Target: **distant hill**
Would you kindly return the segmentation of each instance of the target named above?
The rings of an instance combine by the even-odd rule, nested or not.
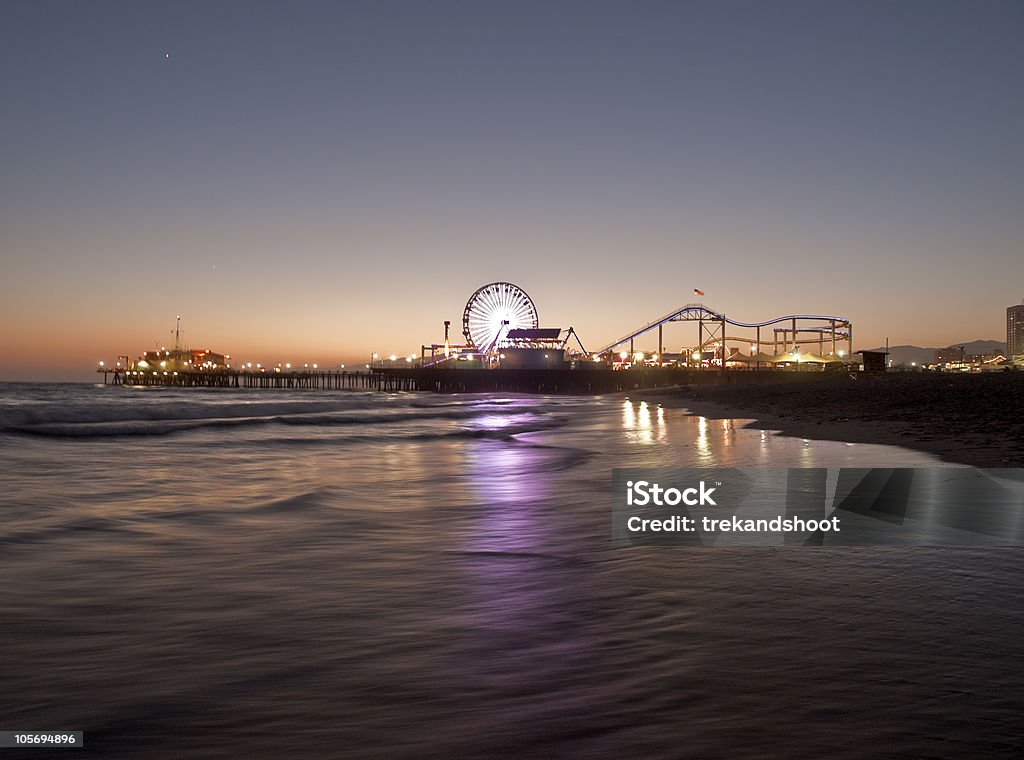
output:
[[[949,344],[952,346],[958,346],[963,345],[965,348],[965,354],[981,354],[1004,353],[1006,346],[1004,342],[992,340],[977,340],[969,342]]]
[[[934,363],[936,347],[922,347],[911,345],[889,346],[889,358],[894,365],[904,364],[909,365],[914,363],[918,365]],[[953,346],[964,346],[964,355],[1001,353],[1005,351],[1005,343],[992,340],[975,340],[967,342],[949,344]],[[885,351],[884,346],[865,350],[878,351]]]

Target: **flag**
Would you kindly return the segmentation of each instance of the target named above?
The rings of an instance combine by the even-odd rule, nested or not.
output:
[[[698,289],[694,288],[693,292],[695,296],[704,296],[705,294],[703,291]]]

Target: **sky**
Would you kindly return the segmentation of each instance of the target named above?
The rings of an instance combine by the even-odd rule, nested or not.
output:
[[[485,282],[512,281],[531,294],[543,326],[574,327],[588,347],[602,345],[705,292],[700,301],[742,322],[798,313],[837,315],[852,319],[856,348],[909,343],[927,346],[1005,337],[1005,308],[1024,299],[1024,9],[1020,2],[820,2],[643,2],[389,2],[61,2],[6,0],[0,4],[0,256],[0,379],[91,379],[96,362],[170,343],[179,313],[186,342],[259,362],[364,363],[372,352],[405,355],[442,338],[445,318],[459,331],[466,299]],[[685,323],[666,328],[666,345],[693,345],[695,328]]]

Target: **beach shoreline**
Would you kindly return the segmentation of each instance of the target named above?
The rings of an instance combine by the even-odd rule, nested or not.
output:
[[[774,431],[781,435],[812,439],[900,446],[932,454],[947,462],[980,467],[1024,467],[1024,373],[1008,372],[981,376],[944,373],[911,373],[866,377],[843,376],[813,382],[760,385],[692,386],[636,392],[628,395],[670,408],[684,408],[693,414],[713,419],[749,419],[743,427]]]

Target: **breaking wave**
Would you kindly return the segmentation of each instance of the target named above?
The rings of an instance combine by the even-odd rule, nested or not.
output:
[[[207,429],[256,428],[276,425],[297,428],[345,428],[374,427],[388,431],[387,437],[393,437],[400,426],[411,438],[440,436],[503,437],[564,424],[550,415],[565,404],[512,398],[439,400],[434,402],[413,398],[381,394],[345,393],[329,398],[290,398],[254,399],[250,393],[231,393],[222,395],[173,393],[145,399],[124,390],[122,398],[112,398],[109,389],[101,389],[94,399],[85,394],[70,398],[65,396],[18,405],[0,403],[0,433],[59,438],[101,438],[139,436],[160,436]],[[423,430],[432,425],[439,429]]]

